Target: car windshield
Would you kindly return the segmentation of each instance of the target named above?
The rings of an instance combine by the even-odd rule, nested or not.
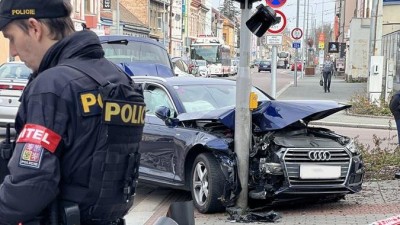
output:
[[[30,74],[33,72],[24,64],[20,63],[6,63],[0,66],[0,80],[1,78],[6,79],[28,79]]]
[[[182,103],[186,112],[189,113],[214,110],[220,109],[226,107],[234,106],[236,103],[236,85],[220,85],[208,84],[206,85],[202,84],[200,85],[186,85],[174,86],[178,96]],[[267,96],[253,86],[252,91],[256,93],[259,101],[270,100]]]
[[[196,61],[196,64],[199,66],[206,66],[206,61]]]
[[[124,41],[118,41],[103,43],[102,46],[105,53],[105,57],[109,60],[115,63],[125,63],[136,62],[155,63],[164,65],[168,67],[171,67],[169,59],[168,54],[164,49],[156,45],[150,43],[142,42],[136,41],[138,42],[131,41],[127,43],[125,39]]]
[[[263,65],[269,65],[272,63],[269,61],[261,61],[260,64]]]

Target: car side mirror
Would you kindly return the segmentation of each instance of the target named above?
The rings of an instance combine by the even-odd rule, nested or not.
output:
[[[277,17],[275,12],[271,7],[260,4],[256,9],[258,10],[253,14],[253,15],[246,23],[246,25],[250,31],[258,37],[259,37],[263,36],[268,29],[273,25],[280,23],[281,19],[281,17]]]
[[[171,118],[171,111],[168,107],[164,106],[161,106],[156,109],[155,114],[158,118],[164,121],[167,126],[171,127],[176,126],[179,121],[179,120],[175,118]]]

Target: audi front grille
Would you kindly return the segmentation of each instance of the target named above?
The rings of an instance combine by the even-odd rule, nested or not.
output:
[[[344,184],[349,170],[351,157],[344,148],[320,148],[316,149],[306,148],[288,148],[283,156],[285,168],[290,186],[324,186],[337,185]],[[300,165],[311,165],[334,166],[340,166],[340,177],[333,179],[300,179]]]

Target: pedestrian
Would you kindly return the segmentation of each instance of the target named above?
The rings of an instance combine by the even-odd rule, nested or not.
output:
[[[328,92],[330,92],[331,79],[333,71],[333,63],[331,60],[329,55],[327,55],[323,65],[322,71],[323,73],[323,79],[324,85],[323,85],[325,93]]]
[[[394,117],[397,129],[398,144],[399,143],[400,145],[400,91],[399,91],[393,95],[390,102],[389,107]],[[399,171],[395,174],[395,178],[400,179],[400,171]]]
[[[285,69],[288,69],[288,60],[289,59],[285,58],[284,63]]]
[[[33,71],[20,99],[21,103],[16,116],[15,127],[18,136],[8,166],[10,174],[6,176],[0,187],[0,224],[75,224],[79,223],[87,225],[124,224],[123,218],[133,204],[140,157],[138,148],[143,132],[145,108],[141,89],[115,65],[104,58],[104,52],[96,34],[88,29],[75,33],[73,21],[70,17],[72,7],[68,0],[1,0],[0,5],[0,29],[9,42],[10,56],[19,58]]]

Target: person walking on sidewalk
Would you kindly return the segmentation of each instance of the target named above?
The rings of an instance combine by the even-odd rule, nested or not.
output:
[[[327,55],[323,65],[323,70],[322,68],[323,75],[324,85],[323,85],[325,93],[328,91],[329,93],[330,91],[331,79],[333,71],[333,64],[332,60],[331,60],[329,55]]]
[[[389,106],[392,113],[395,119],[395,121],[397,129],[398,138],[398,142],[400,145],[400,91],[399,91],[392,96]],[[395,178],[400,179],[400,170],[395,174]]]

